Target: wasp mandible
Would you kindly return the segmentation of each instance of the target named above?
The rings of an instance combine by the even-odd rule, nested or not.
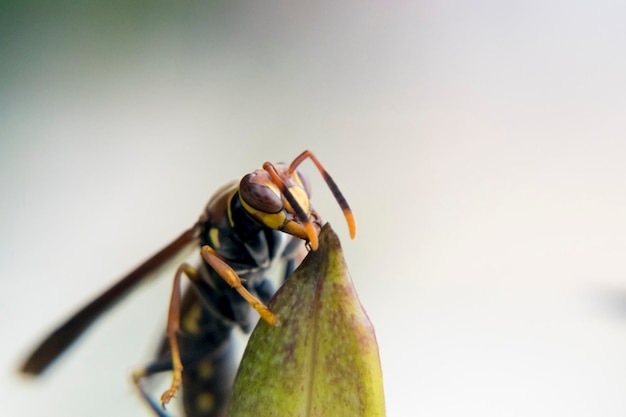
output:
[[[285,278],[294,268],[304,241],[312,251],[317,248],[322,219],[310,204],[310,186],[308,180],[296,169],[304,160],[311,159],[335,197],[347,221],[351,238],[355,237],[356,227],[351,209],[334,181],[313,153],[305,150],[289,164],[266,162],[262,168],[246,175],[240,180],[225,185],[214,194],[196,223],[177,238],[80,310],[48,336],[30,355],[21,368],[21,372],[36,375],[42,372],[101,315],[164,263],[191,245],[199,244],[202,261],[198,267],[185,263],[178,267],[174,278],[166,329],[166,335],[157,360],[134,373],[133,379],[141,395],[158,415],[165,415],[142,386],[142,379],[159,372],[172,371],[172,385],[161,397],[161,406],[166,405],[182,385],[184,409],[187,416],[219,416],[226,407],[236,366],[231,361],[231,335],[233,328],[238,327],[248,333],[253,326],[252,306],[267,323],[278,325],[280,319],[265,307],[275,290],[264,274],[275,260],[286,264]],[[192,285],[181,295],[181,280],[186,276]]]

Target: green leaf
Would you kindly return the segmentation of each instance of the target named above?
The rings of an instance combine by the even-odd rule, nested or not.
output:
[[[385,410],[382,377],[378,349],[373,327],[360,303],[348,272],[338,238],[329,225],[325,225],[320,234],[319,249],[310,252],[301,265],[289,278],[269,303],[269,309],[279,316],[282,325],[273,328],[261,319],[250,338],[236,378],[231,402],[230,417],[348,417],[352,416],[385,417]]]

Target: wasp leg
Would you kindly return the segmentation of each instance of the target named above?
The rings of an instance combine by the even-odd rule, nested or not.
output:
[[[227,404],[228,395],[236,369],[228,365],[232,358],[231,340],[226,340],[215,350],[208,353],[204,350],[192,349],[188,351],[183,351],[181,358],[182,362],[186,368],[185,376],[192,379],[193,384],[184,386],[190,390],[185,395],[191,398],[191,404],[188,397],[184,403],[185,415],[221,416]],[[172,371],[172,359],[166,356],[149,364],[142,368],[135,371],[132,375],[133,383],[142,398],[157,417],[170,417],[153,398],[144,387],[143,381],[157,374]]]
[[[173,372],[172,381],[170,389],[164,392],[161,397],[161,406],[164,408],[174,395],[182,383],[182,373],[183,367],[180,355],[180,351],[177,339],[177,335],[180,329],[181,294],[180,283],[183,273],[193,281],[200,280],[197,270],[185,263],[179,266],[175,275],[171,297],[166,331],[166,335],[171,351],[171,369]]]
[[[133,383],[139,392],[141,397],[157,416],[162,417],[169,417],[169,415],[163,411],[161,407],[154,401],[146,391],[141,382],[144,379],[152,375],[163,372],[172,371],[172,359],[167,359],[151,363],[143,368],[136,371],[132,374]]]
[[[182,264],[177,270],[175,275],[170,303],[166,332],[166,337],[170,347],[173,373],[171,387],[161,395],[161,402],[162,408],[168,403],[178,390],[182,382],[182,374],[183,368],[177,336],[180,329],[181,303],[181,278],[184,274],[192,281],[197,283],[202,282],[198,271],[188,264]],[[272,325],[279,325],[278,317],[271,313],[267,307],[244,287],[241,280],[234,270],[216,254],[210,246],[206,245],[201,248],[201,255],[212,268],[257,311],[265,321]]]
[[[214,249],[207,245],[204,245],[201,250],[201,254],[205,261],[235,290],[258,312],[262,319],[263,319],[271,325],[279,325],[279,320],[277,316],[270,312],[268,308],[257,298],[250,293],[243,285],[241,279],[233,269],[215,253]]]

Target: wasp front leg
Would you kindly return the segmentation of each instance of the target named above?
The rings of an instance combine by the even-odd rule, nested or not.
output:
[[[180,330],[181,304],[181,278],[184,273],[192,282],[199,282],[201,278],[197,270],[187,264],[182,264],[177,270],[175,275],[169,309],[166,332],[166,336],[171,350],[171,364],[173,373],[171,387],[161,395],[161,401],[162,408],[169,403],[182,384],[182,375],[183,367],[177,337]],[[271,325],[279,325],[279,319],[257,298],[250,293],[243,285],[241,279],[233,269],[224,261],[220,258],[210,246],[206,245],[201,248],[201,254],[205,261],[234,289],[259,313],[261,317]]]
[[[259,299],[254,296],[243,286],[241,278],[238,275],[228,264],[217,255],[213,248],[207,245],[204,245],[201,250],[201,254],[204,260],[234,289],[257,311],[263,320],[274,326],[280,325],[280,322],[277,316],[272,313]]]

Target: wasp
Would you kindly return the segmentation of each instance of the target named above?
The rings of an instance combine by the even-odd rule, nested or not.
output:
[[[280,319],[265,307],[275,290],[265,275],[275,260],[284,263],[286,278],[301,259],[303,249],[316,250],[323,220],[310,204],[311,189],[308,180],[297,168],[304,161],[309,158],[319,171],[343,212],[352,239],[356,232],[355,220],[350,207],[334,181],[313,153],[305,150],[289,164],[266,162],[262,168],[246,175],[240,180],[225,185],[212,196],[196,223],[174,240],[81,309],[55,330],[34,350],[21,367],[23,373],[39,375],[100,316],[166,262],[192,245],[200,245],[201,263],[195,266],[185,263],[179,266],[174,276],[165,336],[156,360],[133,374],[133,380],[141,396],[158,416],[167,416],[162,410],[182,385],[184,411],[187,416],[210,417],[224,415],[236,369],[231,348],[233,328],[240,327],[245,333],[250,331],[255,319],[252,310],[256,310],[262,319],[273,325],[280,325]],[[156,373],[172,372],[171,386],[160,398],[160,407],[151,397],[141,382]],[[185,276],[191,284],[184,294],[180,287]]]

